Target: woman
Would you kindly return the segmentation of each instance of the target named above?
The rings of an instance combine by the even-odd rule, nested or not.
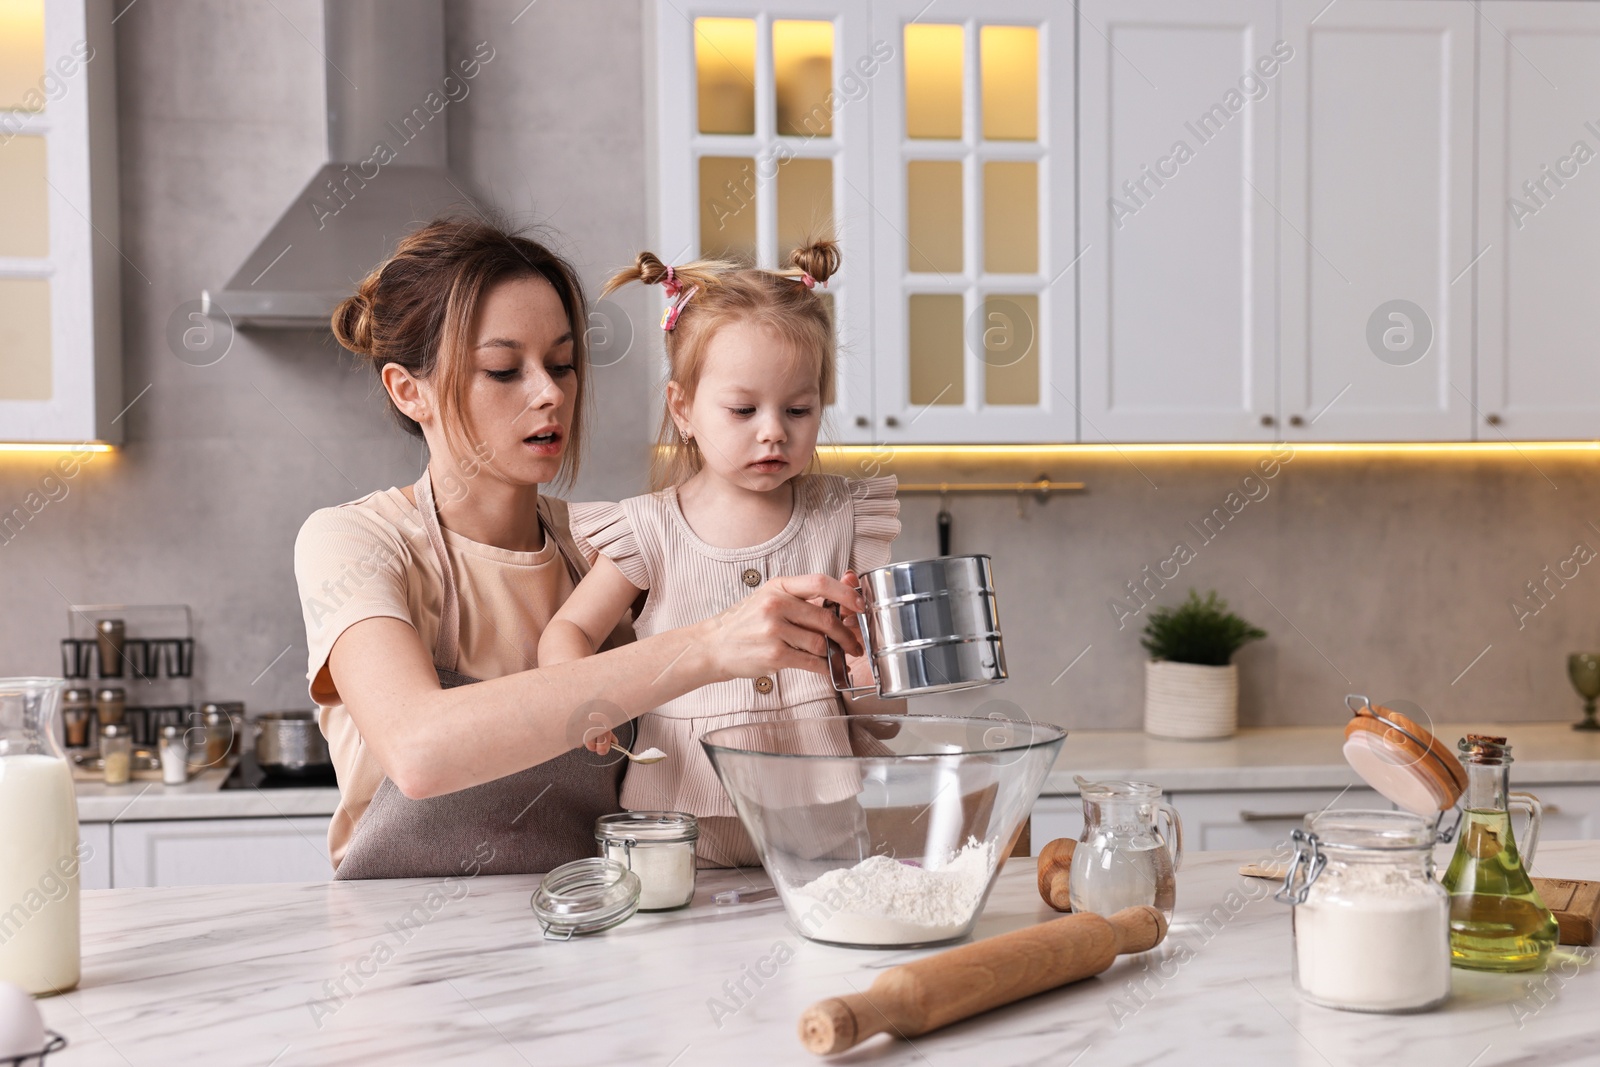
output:
[[[296,572],[307,624],[310,686],[338,775],[341,797],[328,834],[330,855],[340,879],[544,871],[594,851],[594,817],[618,809],[619,756],[589,753],[583,742],[702,685],[791,667],[827,674],[826,639],[859,655],[860,641],[819,599],[857,606],[857,590],[825,575],[771,579],[732,609],[705,622],[635,641],[625,620],[595,656],[542,670],[535,666],[540,633],[589,567],[568,530],[565,503],[539,492],[546,481],[570,482],[577,468],[587,376],[584,297],[572,267],[543,245],[480,222],[446,218],[416,231],[337,308],[332,327],[342,345],[373,363],[400,424],[428,443],[429,465],[415,486],[389,489],[311,515],[296,541]]]

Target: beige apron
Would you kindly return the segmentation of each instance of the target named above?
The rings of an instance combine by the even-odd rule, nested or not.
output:
[[[361,819],[335,876],[338,880],[405,877],[445,877],[470,872],[475,865],[490,874],[540,873],[574,859],[598,854],[593,829],[597,816],[619,811],[618,792],[624,768],[623,758],[615,750],[602,758],[581,747],[507,777],[442,796],[419,800],[407,799],[386,775]],[[428,473],[415,486],[416,503],[441,569],[444,594],[433,662],[443,689],[479,681],[458,673],[460,608],[454,576],[438,518]],[[540,494],[537,511],[546,536],[552,537],[576,584],[589,566],[571,538],[564,502]],[[633,640],[630,622],[624,620],[601,647],[608,648]],[[623,744],[632,746],[632,723],[615,731]]]

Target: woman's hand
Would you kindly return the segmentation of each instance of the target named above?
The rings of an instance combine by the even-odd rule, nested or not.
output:
[[[696,626],[695,644],[717,679],[752,678],[783,668],[808,670],[826,676],[829,672],[827,657],[829,639],[840,645],[848,655],[861,655],[862,644],[856,635],[825,602],[833,602],[851,613],[864,607],[858,591],[840,580],[819,574],[772,578],[746,599]]]
[[[613,732],[609,730],[598,731],[593,730],[585,732],[584,745],[589,751],[599,755],[607,755],[612,745],[616,743],[616,738]]]

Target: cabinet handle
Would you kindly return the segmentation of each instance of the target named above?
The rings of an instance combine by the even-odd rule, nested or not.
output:
[[[1301,821],[1310,813],[1306,812],[1261,812],[1245,810],[1240,810],[1239,817],[1242,822]]]
[[[1269,414],[1265,414],[1260,417],[1260,424],[1265,427],[1270,427],[1275,424],[1275,420],[1273,416]]]
[[[899,425],[898,417],[891,415],[885,417],[884,422],[885,426],[892,428],[897,428]]]
[[[856,428],[868,428],[870,425],[870,420],[867,416],[861,415],[857,415],[854,420]]]
[[[1502,421],[1501,416],[1495,413],[1490,413],[1485,416],[1485,420],[1488,425],[1495,426],[1501,425]]]
[[[1290,415],[1289,421],[1290,425],[1296,427],[1301,427],[1305,425],[1305,419],[1300,415]]]

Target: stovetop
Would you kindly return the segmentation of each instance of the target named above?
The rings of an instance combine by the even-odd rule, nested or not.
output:
[[[337,788],[336,778],[331,767],[323,771],[291,776],[278,773],[267,774],[257,761],[253,753],[246,753],[240,759],[239,763],[220,788],[224,790],[253,789],[280,789]]]

